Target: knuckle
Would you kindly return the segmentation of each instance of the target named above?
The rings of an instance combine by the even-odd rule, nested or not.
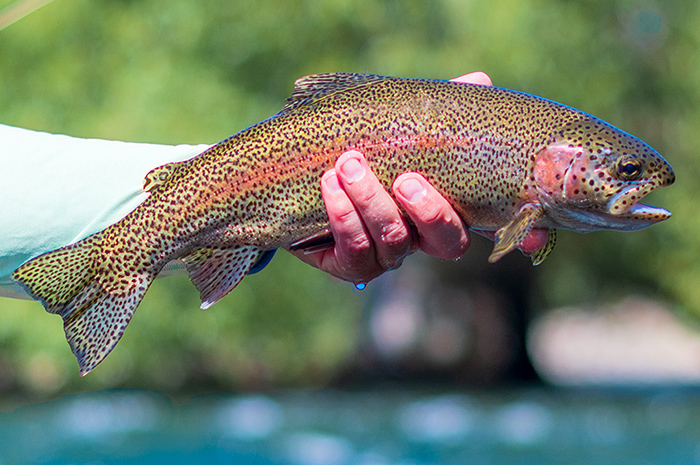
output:
[[[335,212],[332,219],[337,223],[344,226],[347,225],[352,225],[357,223],[360,221],[356,211],[351,209]]]
[[[435,203],[429,203],[424,206],[420,213],[420,217],[419,218],[421,222],[427,225],[433,225],[448,224],[452,222],[452,216],[447,209],[442,206]]]
[[[349,193],[350,197],[354,204],[361,208],[365,208],[369,206],[379,204],[382,200],[382,195],[386,193],[383,190],[371,188],[367,188],[363,189],[359,189]]]
[[[370,239],[365,235],[359,235],[352,238],[347,242],[347,250],[350,254],[355,255],[361,255],[366,254],[371,251],[372,247],[372,243]]]
[[[378,252],[377,261],[383,270],[388,270],[398,268],[401,264],[403,260],[410,252],[412,247],[413,239],[411,232],[405,224],[400,220],[387,225],[383,228],[381,236],[381,254]]]
[[[402,247],[408,248],[411,237],[408,228],[400,221],[396,221],[382,227],[380,240],[381,239],[382,243],[391,248]]]
[[[367,282],[380,274],[382,270],[380,270],[376,262],[371,240],[364,234],[352,236],[345,242],[338,256],[339,260],[340,277],[348,281],[357,282]]]

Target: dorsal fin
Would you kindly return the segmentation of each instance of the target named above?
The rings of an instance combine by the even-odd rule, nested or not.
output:
[[[170,176],[175,169],[181,162],[173,162],[155,168],[148,172],[144,179],[143,190],[148,192],[158,186],[162,185]]]
[[[386,79],[386,77],[377,75],[367,74],[345,73],[326,73],[324,74],[316,74],[303,77],[296,80],[294,90],[292,94],[286,101],[283,111],[295,109],[333,94],[339,91],[347,90],[363,86],[370,83]]]

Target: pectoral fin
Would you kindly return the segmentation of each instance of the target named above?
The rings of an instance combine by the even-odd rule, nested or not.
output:
[[[257,247],[249,246],[240,246],[231,248],[200,248],[181,258],[185,265],[191,280],[200,293],[202,302],[201,309],[207,309],[234,289],[255,263],[263,251]]]
[[[488,259],[489,263],[494,263],[504,256],[518,247],[528,235],[533,228],[535,224],[542,216],[545,212],[540,205],[525,205],[511,222],[497,231],[494,239],[495,241],[494,249]]]
[[[545,246],[539,250],[533,253],[530,257],[532,261],[533,266],[536,266],[542,263],[551,252],[555,246],[556,240],[556,229],[550,228],[548,231],[548,238],[547,242]]]

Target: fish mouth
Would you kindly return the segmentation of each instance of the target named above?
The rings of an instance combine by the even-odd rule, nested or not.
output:
[[[641,203],[640,200],[653,189],[644,189],[640,186],[630,186],[613,196],[608,203],[608,214],[625,223],[625,229],[641,229],[656,223],[669,219],[671,216],[671,212],[663,208],[653,206]]]

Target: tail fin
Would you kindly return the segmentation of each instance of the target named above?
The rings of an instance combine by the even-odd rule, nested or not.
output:
[[[42,303],[48,312],[60,315],[64,321],[64,328],[68,342],[79,363],[81,376],[85,375],[98,365],[112,350],[120,339],[136,308],[142,299],[154,276],[148,275],[126,276],[119,280],[112,270],[100,266],[100,232],[77,243],[46,253],[26,262],[13,273],[13,279],[22,284],[31,296]],[[120,284],[111,288],[106,285],[111,282]]]

